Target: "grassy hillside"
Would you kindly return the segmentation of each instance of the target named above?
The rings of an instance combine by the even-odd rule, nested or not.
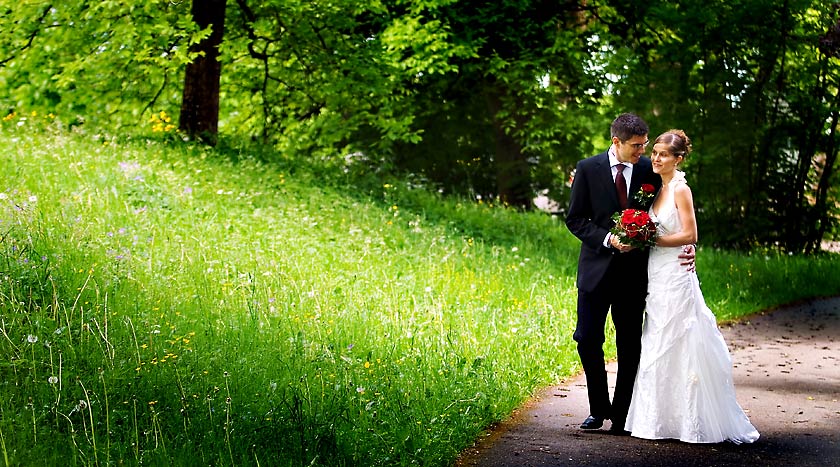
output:
[[[358,167],[319,167],[310,161],[285,160],[266,165],[247,153],[168,144],[156,139],[118,139],[85,132],[70,134],[52,128],[48,118],[9,116],[0,125],[0,236],[0,447],[6,465],[58,464],[231,465],[446,465],[488,425],[504,417],[535,389],[577,372],[577,358],[571,336],[574,325],[576,242],[559,220],[536,212],[523,214],[489,204],[447,199],[409,181],[377,180]],[[820,259],[767,255],[737,255],[700,249],[697,267],[710,305],[723,319],[804,297],[840,293],[838,255]]]

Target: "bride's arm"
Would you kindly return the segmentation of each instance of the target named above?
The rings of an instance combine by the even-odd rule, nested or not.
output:
[[[681,223],[681,230],[676,233],[656,238],[656,245],[666,247],[674,247],[697,243],[697,227],[692,194],[690,188],[685,184],[676,184],[675,189],[674,196]]]

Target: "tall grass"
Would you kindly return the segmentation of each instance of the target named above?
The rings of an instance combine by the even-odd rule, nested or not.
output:
[[[405,181],[371,182],[290,159],[265,165],[247,153],[221,155],[207,148],[166,144],[154,139],[119,140],[89,133],[67,134],[34,116],[6,118],[0,128],[0,166],[4,174],[0,192],[0,443],[5,465],[395,465],[446,465],[488,425],[506,416],[535,389],[577,372],[577,359],[571,337],[574,323],[577,242],[555,218],[439,196]],[[725,319],[807,296],[837,294],[837,256],[818,260],[784,256],[741,255],[702,250],[697,263],[709,303]]]

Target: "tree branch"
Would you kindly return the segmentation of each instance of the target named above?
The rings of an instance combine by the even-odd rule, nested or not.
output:
[[[34,42],[35,38],[40,31],[40,28],[37,27],[29,34],[27,42],[17,52],[22,52],[31,47]],[[34,24],[41,24],[47,16],[52,8],[52,4],[45,7],[41,14],[34,22]],[[16,54],[12,54],[12,55],[4,59],[0,60],[0,66],[4,65],[18,56]]]

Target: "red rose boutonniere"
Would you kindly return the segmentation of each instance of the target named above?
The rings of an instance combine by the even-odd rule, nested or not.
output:
[[[655,245],[656,225],[646,211],[631,209],[627,209],[612,216],[616,225],[609,231],[618,237],[621,243],[639,248]]]
[[[655,194],[655,187],[650,184],[642,184],[638,192],[635,194],[634,199],[640,203],[644,206],[648,206],[653,199]]]

